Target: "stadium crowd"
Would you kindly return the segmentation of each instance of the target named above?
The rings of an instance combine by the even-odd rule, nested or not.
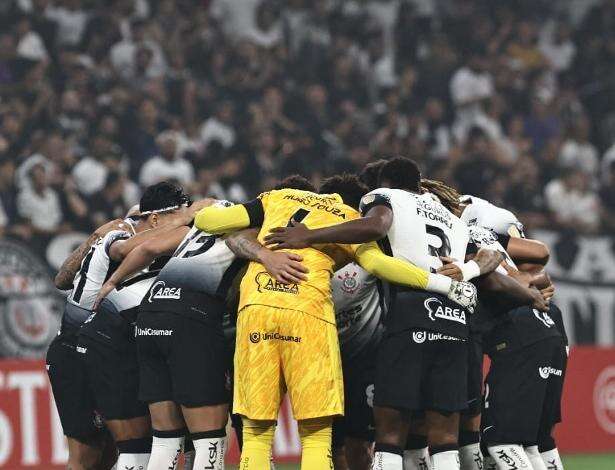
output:
[[[615,228],[615,0],[574,1],[384,0],[5,0],[0,3],[0,223],[3,234],[36,241],[69,230],[91,230],[138,201],[142,188],[162,180],[178,180],[191,194],[244,201],[289,173],[302,173],[316,180],[334,172],[357,169],[376,157],[401,154],[419,161],[431,177],[455,183],[459,189],[516,211],[529,227],[550,226],[589,234]]]

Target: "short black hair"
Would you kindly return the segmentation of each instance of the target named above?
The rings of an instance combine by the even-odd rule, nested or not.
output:
[[[189,197],[185,194],[183,188],[177,184],[168,181],[164,181],[147,187],[140,200],[139,208],[141,212],[159,211],[165,209],[174,209],[184,204],[188,204],[190,201]]]
[[[286,177],[279,182],[274,188],[276,190],[288,188],[291,189],[301,190],[313,192],[317,192],[315,186],[305,177],[301,175],[297,174],[293,174]]]
[[[404,189],[420,193],[421,173],[417,163],[413,160],[403,157],[395,157],[382,166],[379,177],[381,183],[385,181],[389,183],[393,188],[400,189]]]
[[[336,193],[341,196],[345,204],[354,208],[358,209],[362,197],[369,192],[369,189],[355,174],[344,173],[339,175],[335,175],[325,179],[322,183],[319,189],[319,193],[324,194],[329,194]]]
[[[366,164],[363,169],[359,175],[359,179],[368,187],[370,191],[379,188],[379,175],[382,167],[387,163],[387,159],[380,159]]]

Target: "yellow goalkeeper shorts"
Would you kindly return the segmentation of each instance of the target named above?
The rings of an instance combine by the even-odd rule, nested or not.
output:
[[[236,347],[234,362],[234,391],[233,412],[257,420],[277,420],[281,400],[288,391],[294,417],[299,420],[343,414],[344,402],[342,370],[337,330],[335,325],[303,312],[260,305],[248,305],[242,309],[238,317]]]

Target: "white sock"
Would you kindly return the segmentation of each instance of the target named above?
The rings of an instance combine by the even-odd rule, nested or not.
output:
[[[548,470],[541,456],[537,445],[533,445],[535,446],[530,446],[525,448],[526,453],[531,463],[534,470]]]
[[[403,470],[403,459],[401,455],[394,453],[380,451],[375,452],[373,463],[372,466],[372,470]]]
[[[193,439],[195,450],[194,470],[224,470],[224,461],[226,449],[226,436],[220,437],[210,437],[198,439]]]
[[[557,448],[554,449],[547,451],[541,453],[541,456],[546,466],[547,470],[565,470]]]
[[[497,445],[488,447],[489,455],[495,460],[497,469],[500,470],[525,469],[532,469],[531,463],[522,446],[509,444],[510,445]]]
[[[483,457],[481,452],[479,443],[474,443],[462,447],[459,449],[460,465],[461,470],[482,470],[484,467],[483,461]]]
[[[183,447],[184,437],[185,436],[164,438],[153,436],[152,451],[147,469],[148,470],[177,470],[178,459]]]
[[[118,470],[147,470],[148,464],[150,458],[150,454],[148,453],[133,454],[129,453],[120,453],[116,465]]]
[[[184,452],[184,470],[193,470],[194,461],[195,457],[195,452],[193,449],[192,451]]]
[[[460,470],[459,452],[456,450],[449,450],[451,451],[439,452],[431,455],[432,465],[433,470]]]
[[[429,453],[428,447],[420,449],[413,449],[404,451],[403,460],[403,470],[431,470],[431,461]]]
[[[497,470],[497,467],[495,462],[493,458],[489,455],[485,455],[484,457],[483,455],[483,460],[484,470]]]

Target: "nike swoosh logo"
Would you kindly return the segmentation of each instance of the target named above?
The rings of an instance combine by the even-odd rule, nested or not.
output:
[[[489,427],[484,428],[483,432],[487,431],[488,429],[496,427],[493,425],[491,426],[487,426]]]

